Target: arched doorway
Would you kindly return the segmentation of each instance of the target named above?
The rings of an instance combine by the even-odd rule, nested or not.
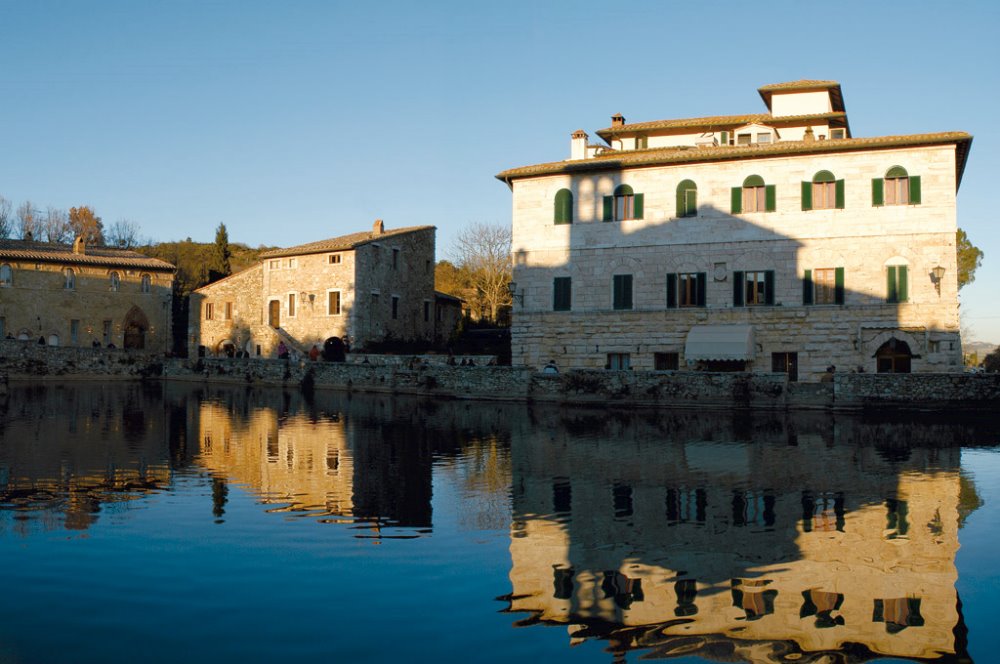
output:
[[[343,341],[337,337],[329,337],[324,343],[322,354],[324,360],[332,362],[344,362],[346,358],[346,350]]]
[[[880,346],[875,355],[878,373],[911,373],[911,360],[913,356],[909,346],[907,343],[893,337]]]
[[[231,358],[235,357],[237,349],[236,345],[232,340],[226,339],[218,342],[216,349],[216,356],[222,357],[223,356]]]
[[[145,334],[149,327],[148,319],[142,311],[137,306],[133,306],[125,316],[123,325],[124,333],[123,347],[126,349],[144,349],[145,345]]]

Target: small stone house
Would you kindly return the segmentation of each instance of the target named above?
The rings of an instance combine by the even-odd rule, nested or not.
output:
[[[440,326],[448,320],[438,313],[434,283],[435,227],[426,225],[386,230],[381,219],[370,230],[264,253],[260,264],[195,291],[192,295],[189,353],[206,352],[217,355],[244,351],[253,356],[273,356],[280,342],[301,353],[330,344],[358,349],[389,339],[433,342],[450,333]]]
[[[72,245],[24,240],[0,239],[0,338],[45,343],[54,346],[91,347],[96,345],[164,353],[171,348],[171,305],[175,266],[159,259],[149,257],[133,251],[88,245],[78,237]]]
[[[569,159],[508,169],[496,176],[511,188],[513,207],[512,355],[514,363],[540,367],[552,359],[563,367],[659,370],[785,371],[791,380],[820,381],[832,365],[836,371],[895,372],[945,372],[962,370],[956,253],[956,196],[973,138],[962,131],[857,138],[849,123],[840,84],[835,81],[804,80],[763,86],[758,91],[767,112],[629,123],[617,114],[593,143],[582,129],[571,134]]]

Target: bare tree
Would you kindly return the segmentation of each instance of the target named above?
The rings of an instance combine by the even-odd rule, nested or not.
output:
[[[66,211],[51,206],[47,208],[45,218],[39,221],[40,230],[35,239],[44,239],[49,242],[64,243],[73,240],[73,233],[69,221],[68,215]]]
[[[17,232],[21,239],[39,239],[41,229],[39,216],[33,205],[30,201],[25,201],[22,205],[18,207],[16,212],[17,220]]]
[[[508,289],[512,274],[511,248],[512,236],[510,227],[495,224],[475,223],[459,233],[454,250],[455,262],[471,274],[473,286],[485,306],[489,308],[491,319],[496,322],[500,307],[509,305],[511,301]]]
[[[12,202],[0,195],[0,239],[9,238],[13,231]]]
[[[121,218],[112,223],[104,233],[105,241],[107,246],[126,249],[131,249],[141,244],[140,237],[140,228],[137,223],[129,219]]]

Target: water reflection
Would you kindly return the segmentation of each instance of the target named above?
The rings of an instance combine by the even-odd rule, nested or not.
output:
[[[852,661],[872,653],[917,658],[964,655],[965,634],[957,592],[955,559],[961,518],[978,505],[974,489],[960,472],[960,448],[950,446],[962,428],[835,420],[823,415],[782,418],[692,414],[661,418],[604,418],[548,413],[513,439],[513,515],[509,610],[530,614],[518,624],[550,623],[568,626],[571,644],[590,637],[607,640],[613,654],[647,648],[644,658],[667,658],[691,653],[717,661]]]
[[[474,608],[499,593],[519,626],[555,625],[569,629],[568,646],[591,638],[606,646],[612,657],[668,658],[686,654],[718,661],[858,661],[881,655],[929,659],[965,657],[966,641],[955,563],[962,521],[982,503],[961,467],[961,446],[997,440],[995,424],[858,419],[821,414],[679,413],[620,414],[569,409],[326,394],[308,400],[296,392],[226,387],[99,384],[14,389],[0,400],[0,536],[28,537],[53,530],[109,532],[123,520],[139,517],[146,498],[168,491],[185,496],[156,515],[181,538],[192,536],[171,521],[175,505],[196,513],[219,538],[255,535],[280,541],[294,524],[324,523],[305,535],[298,556],[343,537],[397,539],[403,553],[436,551],[442,557],[438,581],[461,564],[475,568],[483,531],[502,532],[501,553],[509,549],[509,577],[488,580],[495,593],[462,594],[462,583],[446,584],[452,604],[471,607],[456,619],[456,631],[473,633],[483,620]],[[393,599],[395,609],[419,622],[429,597],[415,591]],[[239,505],[253,504],[250,531],[230,527]],[[339,558],[324,550],[333,566],[306,569],[349,571],[356,558]],[[236,568],[224,582],[251,588],[255,580]],[[70,566],[51,586],[71,588],[79,582]],[[391,586],[414,582],[413,570],[385,582]],[[115,571],[129,553],[127,547],[106,561]],[[490,656],[510,660],[501,648]]]
[[[55,529],[84,530],[97,521],[101,513],[119,513],[128,508],[128,504],[148,493],[166,488],[172,479],[168,447],[167,421],[162,415],[162,400],[158,390],[135,385],[109,387],[96,385],[86,390],[51,388],[14,389],[0,401],[0,532],[11,530],[25,536],[35,529],[50,530]]]

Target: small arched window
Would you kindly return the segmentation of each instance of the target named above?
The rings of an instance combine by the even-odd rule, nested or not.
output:
[[[151,276],[148,274],[142,274],[140,284],[140,289],[141,293],[151,293]]]
[[[555,196],[554,205],[554,223],[558,225],[563,224],[571,224],[573,221],[573,195],[570,189],[559,189]]]
[[[69,290],[75,290],[75,271],[71,268],[66,268],[64,271],[64,289]]]
[[[887,171],[884,178],[877,178],[872,180],[872,206],[893,205],[902,205],[919,204],[921,200],[921,185],[920,176],[910,176],[904,167],[896,165]]]
[[[677,217],[692,217],[697,216],[697,187],[693,180],[686,179],[680,182],[677,187],[676,194],[676,205]]]
[[[118,272],[112,271],[109,275],[109,289],[114,292],[118,291],[120,287],[120,276]]]
[[[12,267],[8,264],[2,264],[0,267],[0,287],[11,287],[13,282],[13,272]]]
[[[751,175],[744,180],[742,187],[733,187],[731,201],[732,213],[737,214],[744,212],[763,212],[774,211],[776,206],[776,191],[774,185],[766,185],[762,177],[758,175]]]
[[[844,209],[844,180],[837,180],[830,171],[821,170],[814,175],[811,181],[802,183],[802,210],[823,209]]]
[[[639,219],[643,219],[643,194],[635,194],[631,186],[623,183],[615,188],[612,196],[604,196],[603,221],[617,221]]]

